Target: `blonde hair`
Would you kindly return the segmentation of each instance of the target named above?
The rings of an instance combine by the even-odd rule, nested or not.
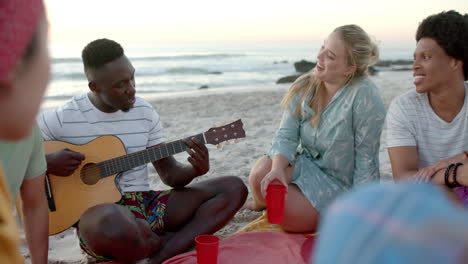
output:
[[[348,65],[356,66],[356,70],[352,74],[346,83],[352,82],[355,77],[363,77],[368,75],[368,68],[373,65],[378,61],[379,51],[376,44],[362,28],[356,25],[345,25],[335,29],[333,32],[338,33],[345,45],[345,49],[347,53],[347,59]],[[324,82],[314,77],[314,70],[312,70],[297,79],[292,85],[281,103],[283,111],[289,106],[294,98],[299,97],[297,106],[293,114],[301,116],[302,109],[302,105],[308,97],[308,95],[312,95],[309,102],[305,102],[313,110],[315,114],[311,121],[312,127],[317,127],[320,121],[320,117],[323,110],[322,103],[322,95],[324,88]]]

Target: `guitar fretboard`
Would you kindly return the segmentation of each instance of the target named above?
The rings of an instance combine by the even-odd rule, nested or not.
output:
[[[102,178],[116,174],[148,163],[154,161],[182,152],[186,151],[187,146],[182,140],[178,140],[172,142],[160,144],[140,151],[108,160],[101,162],[97,163],[97,164],[101,171],[100,176]],[[203,134],[198,134],[191,137],[194,137],[204,144],[206,144]]]

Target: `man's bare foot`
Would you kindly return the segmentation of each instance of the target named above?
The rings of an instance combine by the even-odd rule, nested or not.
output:
[[[242,209],[248,209],[254,211],[260,211],[266,208],[265,207],[265,206],[260,205],[253,200],[254,199],[248,199],[250,200],[246,201],[242,207]]]

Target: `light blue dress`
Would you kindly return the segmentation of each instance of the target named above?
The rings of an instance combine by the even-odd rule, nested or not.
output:
[[[379,180],[379,156],[380,138],[386,110],[377,87],[367,78],[355,79],[355,80],[338,91],[331,100],[322,113],[318,128],[312,127],[310,121],[314,114],[313,110],[306,104],[302,104],[302,116],[293,115],[299,96],[294,100],[283,114],[282,121],[274,139],[269,155],[271,157],[280,154],[288,158],[290,164],[295,164],[292,180],[316,209],[320,212],[334,199],[340,194],[348,190],[354,185]]]

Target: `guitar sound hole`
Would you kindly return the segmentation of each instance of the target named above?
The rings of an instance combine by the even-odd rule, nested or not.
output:
[[[99,168],[96,164],[92,163],[91,163],[84,165],[81,171],[81,176],[80,174],[81,179],[85,184],[89,185],[93,185],[97,183],[100,179],[100,176],[101,172]]]

